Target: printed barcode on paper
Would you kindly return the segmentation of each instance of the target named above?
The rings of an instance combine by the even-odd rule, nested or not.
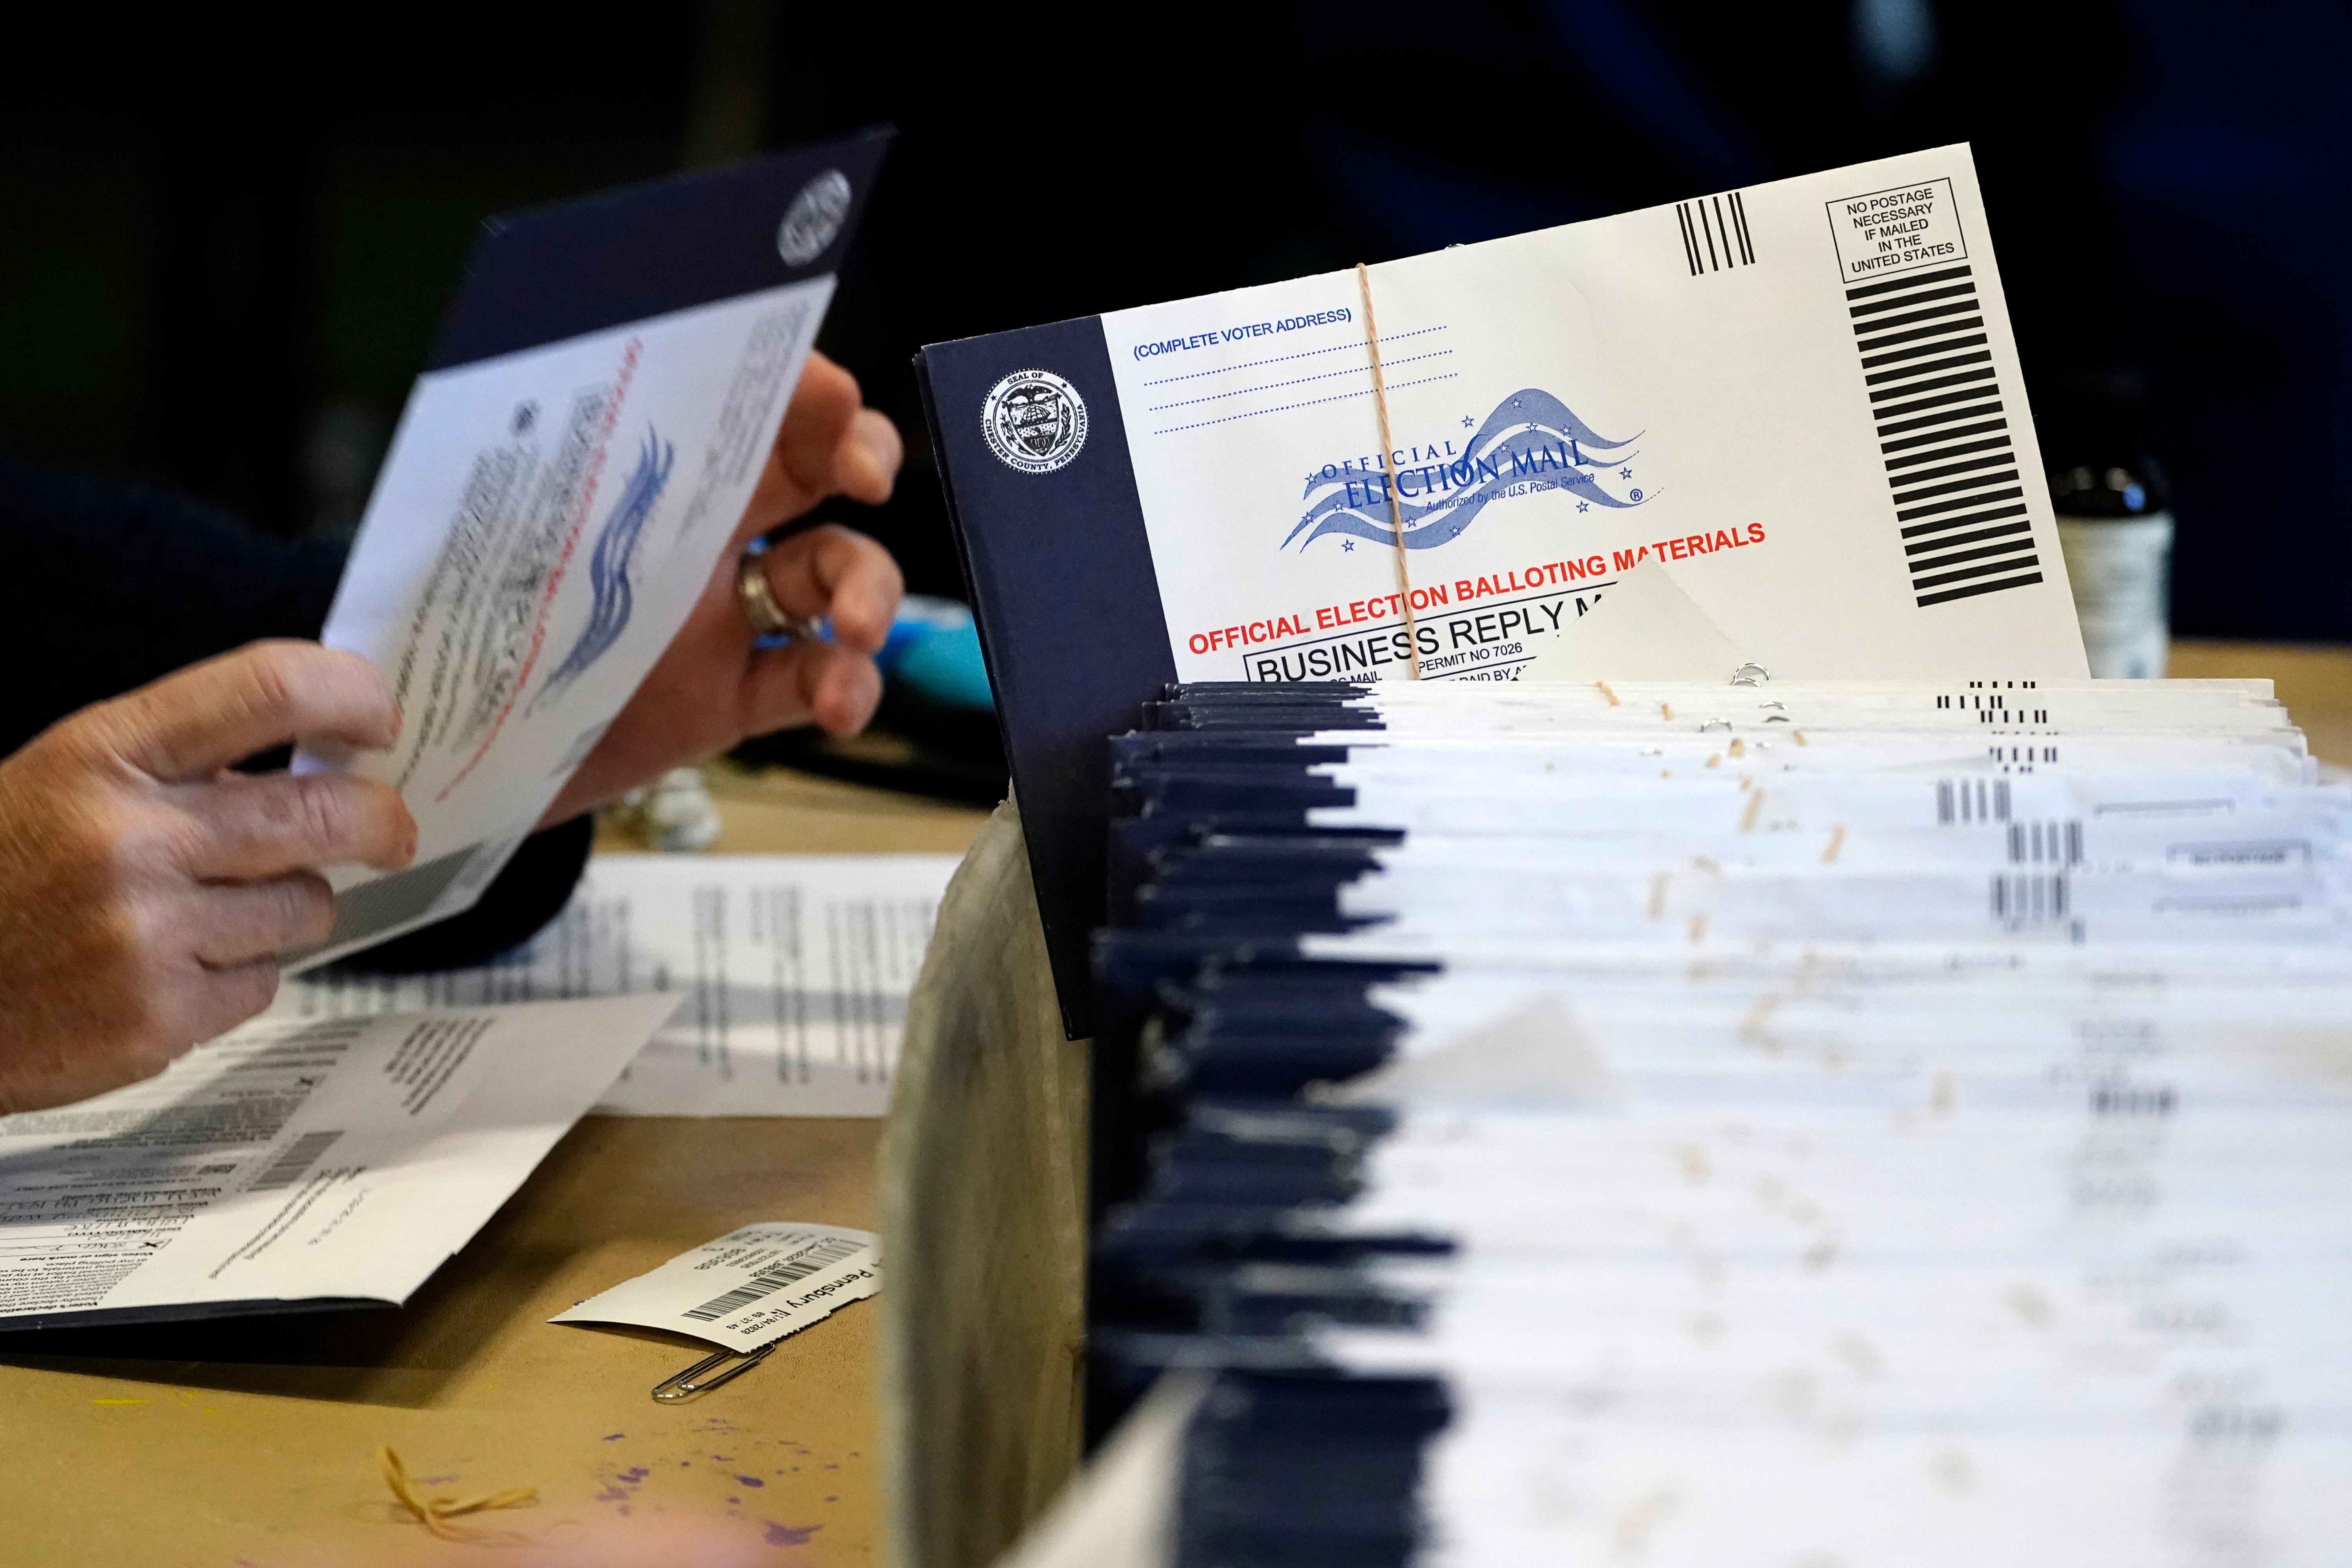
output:
[[[303,1177],[327,1148],[342,1136],[341,1131],[324,1131],[301,1134],[266,1168],[247,1191],[256,1193],[279,1190],[293,1184]]]
[[[1740,193],[1734,192],[1677,204],[1675,209],[1684,257],[1691,277],[1755,264],[1756,258]]]
[[[789,1261],[760,1272],[743,1284],[687,1312],[684,1316],[698,1321],[712,1321],[865,1249],[866,1242],[850,1238],[832,1238]]]
[[[1990,879],[1991,915],[2010,927],[2016,928],[2063,921],[2069,915],[2068,879],[2064,873],[2041,874],[1996,874]]]
[[[1915,597],[1923,607],[2042,582],[2025,496],[1971,265],[1963,263],[1849,288],[1845,293]]]
[[[1937,785],[1937,816],[1939,824],[2007,821],[2011,814],[2010,785],[2006,780],[1978,780],[1939,781]]]

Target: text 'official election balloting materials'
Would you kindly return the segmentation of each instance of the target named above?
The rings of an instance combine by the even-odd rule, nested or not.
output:
[[[1956,146],[1349,270],[928,347],[919,364],[1020,797],[1066,1022],[1082,1031],[1085,931],[1099,913],[1101,739],[1169,680],[1513,680],[1635,570],[1656,565],[1726,643],[1777,677],[2064,678],[2087,673],[1972,162]]]

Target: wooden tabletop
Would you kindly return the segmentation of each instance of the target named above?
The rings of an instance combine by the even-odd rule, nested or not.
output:
[[[498,1559],[480,1546],[435,1543],[392,1501],[373,1456],[388,1443],[435,1496],[538,1487],[538,1505],[481,1519],[556,1543],[620,1521],[701,1515],[795,1563],[858,1565],[879,1561],[874,1305],[857,1302],[787,1341],[761,1367],[692,1403],[657,1405],[647,1390],[708,1351],[682,1336],[547,1324],[551,1314],[747,1222],[784,1219],[873,1227],[878,1120],[587,1118],[566,1137],[500,1214],[403,1309],[0,1337],[0,1562],[11,1568],[86,1568],[91,1564],[270,1568],[331,1563],[478,1563]],[[737,852],[961,851],[985,815],[825,780],[713,773],[726,830],[714,849]],[[635,847],[609,833],[602,849]]]
[[[2337,766],[2352,767],[2352,647],[2216,641],[2179,641],[2173,644],[2168,674],[2179,678],[2266,677],[2273,680],[2277,695],[2304,731],[2314,755]]]

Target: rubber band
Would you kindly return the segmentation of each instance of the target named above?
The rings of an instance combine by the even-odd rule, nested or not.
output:
[[[1394,536],[1401,601],[1408,640],[1410,678],[1417,681],[1422,678],[1406,550],[1396,479],[1389,415],[1367,266],[1359,262],[1357,269],[1364,310],[1367,346],[1372,380],[1389,506]]]
[[[536,1487],[515,1488],[463,1501],[446,1498],[426,1499],[419,1490],[397,1453],[388,1446],[379,1448],[377,1458],[383,1479],[399,1504],[414,1516],[431,1536],[455,1543],[506,1547],[531,1545],[531,1537],[521,1532],[448,1523],[452,1518],[485,1510],[512,1509],[535,1505],[539,1500]]]

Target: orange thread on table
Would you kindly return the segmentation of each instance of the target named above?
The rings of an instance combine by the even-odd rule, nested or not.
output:
[[[395,1499],[433,1537],[454,1543],[509,1547],[530,1545],[532,1539],[522,1532],[449,1523],[450,1519],[484,1510],[513,1509],[535,1505],[539,1500],[536,1487],[515,1488],[462,1501],[446,1498],[428,1499],[422,1494],[397,1453],[388,1446],[379,1448],[377,1457],[381,1471]]]

